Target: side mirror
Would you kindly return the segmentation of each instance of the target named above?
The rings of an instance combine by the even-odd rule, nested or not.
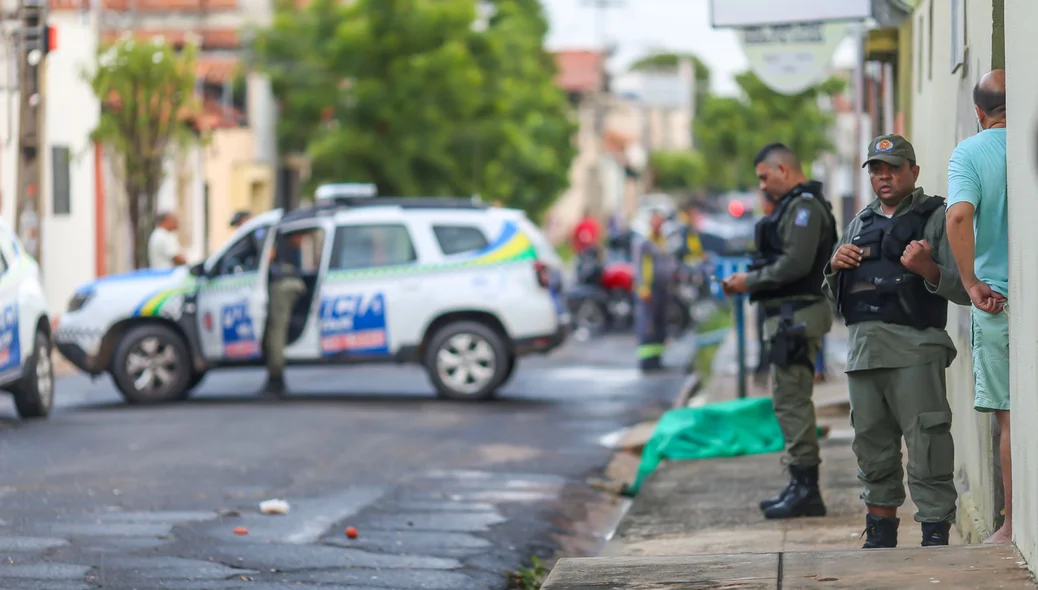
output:
[[[204,275],[204,263],[198,263],[193,265],[189,268],[189,272],[191,276],[199,277]]]

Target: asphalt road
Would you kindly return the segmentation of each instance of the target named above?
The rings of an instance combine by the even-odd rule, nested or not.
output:
[[[468,404],[437,401],[420,369],[389,366],[289,371],[286,378],[295,393],[288,401],[258,402],[253,393],[262,384],[262,374],[251,369],[210,375],[191,401],[163,407],[126,407],[108,381],[75,376],[58,380],[57,409],[47,422],[19,423],[8,400],[0,398],[0,586],[6,590],[153,589],[393,588],[476,589],[506,588],[506,574],[536,555],[549,555],[566,536],[593,535],[577,526],[604,499],[584,483],[606,465],[612,455],[601,439],[664,408],[674,398],[681,375],[641,376],[633,367],[633,339],[615,336],[586,343],[570,343],[548,358],[524,359],[498,401]],[[287,515],[260,515],[259,501],[281,497],[292,506]],[[355,526],[360,536],[352,541],[343,532]],[[235,527],[246,527],[248,535],[235,535]]]

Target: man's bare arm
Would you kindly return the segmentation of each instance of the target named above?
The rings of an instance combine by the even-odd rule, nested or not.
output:
[[[949,244],[964,287],[968,290],[979,282],[974,270],[975,248],[975,239],[973,226],[974,206],[968,202],[960,202],[952,205],[947,209],[946,218],[946,231]]]

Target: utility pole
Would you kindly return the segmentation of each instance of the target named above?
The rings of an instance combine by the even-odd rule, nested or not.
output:
[[[604,134],[605,128],[608,74],[607,69],[607,62],[611,52],[605,39],[606,14],[609,9],[622,6],[626,0],[585,0],[585,4],[590,4],[596,12],[595,17],[595,44],[600,47],[602,54],[599,63],[599,75],[602,81],[602,87],[598,89],[592,99],[593,125],[598,151],[598,161],[594,169],[600,173],[594,182],[590,183],[589,187],[593,193],[589,199],[592,211],[599,216],[602,212],[604,186],[601,175],[601,160],[605,154],[605,139]]]
[[[16,58],[17,62],[19,93],[19,119],[16,209],[16,231],[28,252],[43,266],[42,255],[41,215],[43,210],[40,187],[42,178],[39,155],[44,143],[44,115],[43,86],[44,61],[50,42],[47,24],[47,0],[19,0],[15,15],[18,25]]]

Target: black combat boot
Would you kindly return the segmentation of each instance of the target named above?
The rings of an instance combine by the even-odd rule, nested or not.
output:
[[[786,497],[796,486],[796,479],[791,475],[787,485],[777,496],[767,499],[761,501],[759,505],[761,510],[764,511],[782,502]]]
[[[261,398],[271,400],[283,398],[287,393],[287,388],[282,376],[269,376],[266,382],[260,391]]]
[[[951,522],[940,522],[936,523],[922,523],[922,547],[937,546],[945,546],[949,545],[949,537]]]
[[[864,549],[891,548],[896,548],[899,522],[899,518],[880,517],[872,514],[866,514],[866,529],[864,533],[866,540],[863,546]]]
[[[791,465],[790,470],[793,477],[792,488],[781,501],[765,509],[764,516],[769,519],[784,519],[800,517],[822,517],[826,515],[826,509],[818,485],[818,466],[806,467]]]

